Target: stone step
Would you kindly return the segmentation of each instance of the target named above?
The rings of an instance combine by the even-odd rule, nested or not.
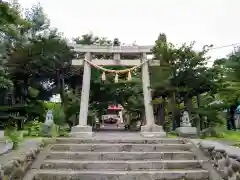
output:
[[[47,170],[41,170],[35,171],[34,179],[31,180],[184,180],[204,180],[209,179],[209,175],[208,171],[200,169],[192,170],[173,170],[151,171],[86,171],[88,170],[80,171],[58,170],[54,170],[51,169]]]
[[[195,159],[195,155],[191,152],[187,151],[180,151],[172,152],[174,151],[164,152],[79,152],[61,151],[63,152],[57,151],[52,151],[47,157],[47,159],[54,159],[83,160],[193,160]]]
[[[55,151],[75,151],[73,152],[79,151],[105,152],[103,151],[111,152],[115,152],[124,151],[133,152],[131,151],[140,152],[138,151],[144,152],[148,152],[163,151],[161,152],[170,151],[185,151],[190,150],[190,149],[192,146],[192,144],[54,144],[51,149]]]
[[[196,160],[156,160],[148,161],[150,160],[142,161],[134,161],[136,160],[128,161],[87,161],[65,160],[45,160],[41,167],[43,169],[62,169],[83,170],[125,170],[129,171],[138,170],[150,170],[163,169],[161,170],[168,169],[183,169],[187,170],[192,169],[200,169],[203,162],[200,162]]]
[[[184,141],[179,139],[164,138],[150,139],[94,139],[90,139],[72,138],[57,138],[56,140],[56,144],[87,144],[85,143],[99,144],[103,143],[104,144],[117,144],[121,143],[128,144],[184,144]]]

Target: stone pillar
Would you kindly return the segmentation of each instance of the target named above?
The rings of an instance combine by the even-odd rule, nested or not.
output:
[[[147,137],[165,137],[166,135],[166,134],[163,129],[162,126],[159,126],[155,124],[153,109],[153,107],[151,103],[152,99],[150,86],[149,67],[148,69],[149,64],[148,63],[144,63],[142,66],[142,81],[144,100],[145,111],[146,121],[146,125],[142,126],[141,129],[141,135]],[[148,54],[144,53],[142,55],[142,62],[146,61],[147,59],[147,55]]]
[[[87,124],[88,115],[89,101],[90,86],[91,76],[91,66],[86,62],[84,62],[84,66],[83,79],[82,85],[81,100],[80,105],[79,122],[77,126],[72,127],[71,134],[71,136],[76,137],[91,137],[93,136],[92,127],[88,125]],[[91,53],[90,54],[89,52],[85,54],[85,59],[89,61],[91,61],[92,58]]]

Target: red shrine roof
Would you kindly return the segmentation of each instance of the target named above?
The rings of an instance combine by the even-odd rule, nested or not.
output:
[[[108,110],[122,110],[124,108],[120,105],[109,105],[108,108]]]

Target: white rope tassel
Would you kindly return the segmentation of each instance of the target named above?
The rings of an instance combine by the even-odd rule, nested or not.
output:
[[[116,72],[115,77],[115,81],[114,79],[115,83],[118,83],[118,74]]]
[[[132,80],[131,71],[129,71],[128,74],[127,80],[129,81]]]
[[[102,81],[105,81],[106,79],[106,75],[104,70],[101,77]]]

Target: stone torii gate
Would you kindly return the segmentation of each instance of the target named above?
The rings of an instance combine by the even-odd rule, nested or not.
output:
[[[146,123],[145,125],[141,127],[141,135],[148,137],[162,137],[166,136],[166,134],[161,126],[156,125],[155,123],[152,104],[151,103],[152,100],[150,87],[149,68],[148,66],[160,66],[160,60],[155,60],[147,61],[147,54],[151,54],[152,46],[104,46],[88,45],[90,46],[82,45],[77,45],[75,44],[70,46],[74,47],[74,51],[78,53],[85,53],[85,59],[76,59],[72,60],[72,65],[77,66],[83,66],[84,68],[82,89],[81,96],[80,108],[79,119],[79,124],[71,128],[71,136],[76,137],[90,137],[94,135],[92,131],[92,127],[87,125],[88,110],[89,104],[90,81],[91,79],[91,65],[102,66],[137,66],[141,66],[142,72],[142,81],[144,100]],[[94,54],[102,54],[100,55],[109,54],[113,54],[113,59],[93,59],[92,56]],[[139,55],[139,59],[133,60],[120,59],[121,54],[135,55]]]

